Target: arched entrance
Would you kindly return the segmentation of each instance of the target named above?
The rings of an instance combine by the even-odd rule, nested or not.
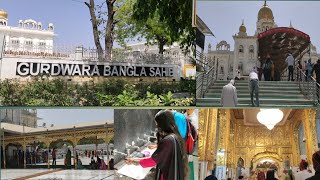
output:
[[[263,171],[271,169],[273,169],[277,168],[278,172],[282,172],[283,169],[282,168],[283,160],[277,153],[271,152],[266,151],[266,152],[259,153],[257,154],[252,158],[253,168],[257,168],[252,170],[257,170],[258,167],[260,169],[258,170],[263,170]]]
[[[258,39],[259,47],[258,54],[261,67],[264,63],[268,54],[271,56],[271,60],[275,63],[275,79],[279,81],[281,76],[286,69],[287,65],[285,61],[288,52],[290,51],[295,59],[300,59],[303,55],[307,53],[310,48],[311,43],[309,35],[306,34],[296,29],[287,27],[280,27],[276,28],[273,28],[258,34]]]
[[[18,143],[9,143],[9,144],[5,146],[5,155],[6,167],[9,168],[23,168],[23,163],[24,155],[23,151],[22,144]]]

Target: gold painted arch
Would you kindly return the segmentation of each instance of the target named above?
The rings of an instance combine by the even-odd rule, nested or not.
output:
[[[254,156],[252,160],[255,164],[256,163],[264,159],[270,159],[275,161],[279,163],[280,165],[283,161],[283,160],[277,153],[265,151],[266,152],[259,153]]]

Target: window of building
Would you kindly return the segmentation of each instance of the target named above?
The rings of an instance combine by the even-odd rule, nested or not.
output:
[[[11,42],[13,45],[17,45],[21,42],[17,39],[12,39]]]
[[[45,42],[39,42],[39,46],[43,47],[47,45],[46,44]]]
[[[224,74],[224,67],[222,65],[220,68],[220,74]]]
[[[239,47],[239,53],[243,53],[244,51],[243,46],[241,44]]]
[[[27,45],[33,45],[33,42],[30,40],[28,40],[24,43]]]

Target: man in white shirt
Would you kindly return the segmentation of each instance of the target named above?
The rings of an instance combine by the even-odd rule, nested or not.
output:
[[[236,87],[234,85],[235,80],[231,80],[228,84],[223,87],[221,98],[221,105],[224,107],[233,107],[237,106],[237,94]]]
[[[300,166],[300,170],[299,172],[295,174],[295,180],[306,180],[308,178],[313,176],[314,175],[310,172],[309,172],[307,168],[308,168],[308,163],[306,161],[302,161],[304,162],[301,162]]]
[[[285,61],[287,63],[288,67],[289,74],[288,77],[288,81],[291,81],[289,80],[293,81],[293,77],[294,65],[294,60],[295,62],[294,58],[290,52],[289,52]]]
[[[250,72],[249,77],[249,88],[251,99],[252,107],[259,106],[259,82],[258,75],[256,71],[256,68],[252,68],[254,69]],[[253,94],[255,94],[256,102],[257,103],[254,103],[253,98]]]

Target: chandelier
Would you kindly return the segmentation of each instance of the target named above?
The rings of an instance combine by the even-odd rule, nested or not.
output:
[[[260,111],[257,115],[257,119],[259,122],[260,123],[264,125],[270,130],[272,130],[276,124],[280,122],[282,120],[283,116],[283,112],[281,110],[277,109],[260,109]]]

